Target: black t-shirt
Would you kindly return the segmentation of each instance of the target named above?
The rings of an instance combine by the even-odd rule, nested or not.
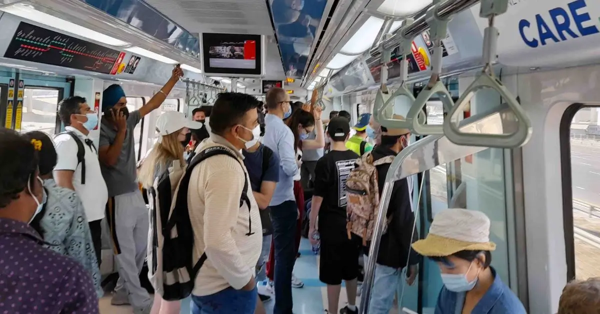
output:
[[[331,151],[323,157],[318,160],[315,170],[315,180],[314,195],[323,197],[323,202],[319,212],[319,231],[322,236],[333,236],[337,239],[340,237],[347,237],[346,228],[346,222],[347,218],[346,209],[347,200],[346,191],[346,179],[355,166],[358,155],[352,151],[348,150],[344,151]]]

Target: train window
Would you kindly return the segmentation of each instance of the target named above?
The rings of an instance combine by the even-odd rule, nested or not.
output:
[[[31,131],[42,131],[50,135],[54,135],[57,123],[57,108],[60,97],[60,90],[56,89],[32,87],[25,87],[24,92],[24,99],[21,125],[21,129],[23,133]]]
[[[427,119],[427,123],[430,125],[443,125],[444,111],[443,105],[441,101],[429,101],[426,105]]]
[[[357,107],[357,117],[359,117],[363,114],[368,113],[370,113],[370,105],[368,104],[358,104]]]
[[[600,266],[597,262],[600,257],[600,189],[597,184],[600,179],[600,129],[599,124],[600,108],[583,107],[576,112],[571,121],[570,128],[570,133],[572,208],[573,236],[575,269],[575,278],[583,280],[592,277],[600,277]]]
[[[168,99],[165,99],[165,100],[161,106],[162,114],[163,113],[169,111],[179,111],[179,100],[177,99],[172,98]]]
[[[141,152],[140,149],[140,144],[142,140],[143,120],[135,127],[134,132],[136,160],[139,160]],[[127,97],[127,107],[130,112],[140,109],[145,103],[144,99],[141,97]]]

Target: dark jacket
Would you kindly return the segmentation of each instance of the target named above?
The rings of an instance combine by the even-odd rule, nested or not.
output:
[[[387,213],[388,220],[391,216],[392,218],[387,228],[387,232],[382,236],[378,254],[377,263],[386,266],[394,268],[402,268],[406,267],[409,248],[410,250],[410,259],[409,264],[412,265],[419,263],[419,255],[410,247],[412,243],[418,240],[418,236],[416,229],[412,232],[415,221],[415,216],[411,206],[411,194],[408,184],[407,179],[403,179],[394,183],[393,189]],[[378,185],[381,196],[385,182],[385,179],[391,164],[384,164],[377,167],[378,175]],[[372,154],[375,160],[388,156],[398,155],[389,148],[378,145],[373,149]]]

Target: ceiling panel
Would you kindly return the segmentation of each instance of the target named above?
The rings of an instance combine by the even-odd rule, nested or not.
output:
[[[146,0],[147,3],[192,33],[222,33],[245,34],[259,34],[268,36],[266,42],[266,58],[265,63],[266,73],[265,77],[271,79],[281,79],[285,78],[277,44],[272,41],[273,30],[266,1],[262,0],[224,0],[220,1],[210,0]]]

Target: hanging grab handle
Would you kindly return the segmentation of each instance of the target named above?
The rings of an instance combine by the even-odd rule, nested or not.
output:
[[[454,106],[451,95],[443,83],[439,80],[442,70],[442,63],[443,51],[442,40],[446,38],[447,34],[447,25],[451,19],[442,19],[435,14],[438,5],[437,3],[429,9],[427,13],[427,20],[430,25],[431,35],[434,45],[434,50],[432,58],[432,74],[429,82],[425,88],[421,91],[411,107],[407,116],[407,121],[414,132],[423,135],[437,135],[444,134],[443,125],[428,125],[425,123],[426,119],[423,119],[423,109],[434,95],[439,95],[440,100],[443,104],[445,112],[451,111]]]
[[[497,41],[499,34],[498,30],[494,26],[494,18],[499,15],[505,13],[508,7],[508,0],[481,0],[481,6],[480,17],[484,18],[488,18],[488,26],[485,30],[484,34],[483,53],[483,59],[485,63],[483,70],[474,81],[466,90],[460,98],[450,113],[449,118],[444,121],[444,133],[450,141],[458,145],[509,148],[519,147],[527,143],[532,133],[531,122],[529,118],[517,100],[494,74],[493,69],[493,64],[496,60],[496,53]],[[516,132],[509,134],[464,133],[460,131],[459,126],[461,115],[465,108],[470,105],[470,101],[476,92],[485,88],[495,90],[502,98],[514,114],[518,127]]]

